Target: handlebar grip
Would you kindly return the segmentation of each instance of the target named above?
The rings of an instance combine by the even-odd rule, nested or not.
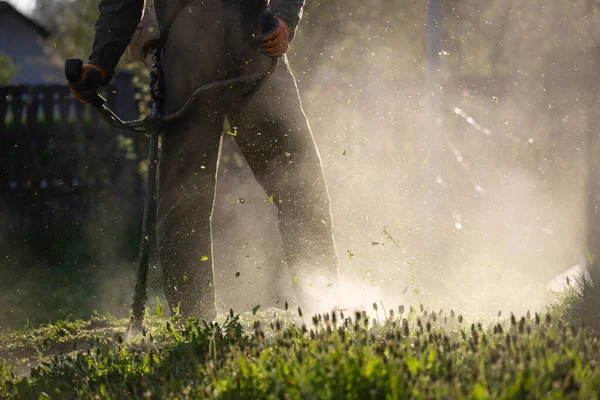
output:
[[[74,84],[80,82],[83,72],[83,60],[75,58],[70,58],[65,61],[65,75],[68,81]],[[72,92],[83,101],[88,102],[95,107],[102,107],[105,103],[105,99],[99,95],[96,89],[88,89],[80,93]],[[81,96],[85,93],[84,97]]]
[[[75,82],[80,81],[83,70],[83,60],[75,58],[70,58],[65,61],[65,75],[68,81]]]
[[[276,24],[276,20],[273,12],[269,8],[262,13],[260,20],[262,32],[264,34],[269,32],[274,28]]]

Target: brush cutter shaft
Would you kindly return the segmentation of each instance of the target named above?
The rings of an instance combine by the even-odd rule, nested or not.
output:
[[[150,245],[151,236],[155,229],[156,201],[155,203],[156,185],[156,172],[158,161],[158,145],[161,127],[160,119],[162,112],[161,86],[162,82],[162,69],[160,53],[158,42],[154,41],[149,44],[152,52],[153,69],[151,75],[151,94],[153,102],[151,117],[144,119],[146,132],[150,134],[150,144],[148,162],[148,170],[141,239],[137,278],[132,309],[132,321],[135,326],[140,327],[144,318],[145,303],[147,296],[147,285],[149,265]]]
[[[156,179],[156,172],[158,160],[158,151],[159,125],[155,124],[151,129],[150,136],[149,163],[148,167],[147,184],[143,216],[142,235],[141,239],[138,269],[138,274],[135,289],[134,300],[132,308],[132,322],[139,325],[143,322],[146,298],[147,298],[147,285],[149,265],[150,243],[155,221],[152,217],[155,213],[155,200],[154,202]]]

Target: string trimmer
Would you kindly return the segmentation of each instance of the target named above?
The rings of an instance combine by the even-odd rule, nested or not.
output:
[[[278,58],[272,58],[270,67],[263,72],[230,79],[213,82],[202,86],[192,93],[188,100],[178,111],[166,115],[162,115],[162,72],[160,46],[156,39],[148,44],[152,55],[151,89],[152,107],[151,115],[143,119],[128,121],[123,121],[111,110],[106,105],[106,100],[96,92],[89,103],[99,111],[106,121],[114,127],[146,135],[150,137],[148,174],[144,206],[142,230],[139,255],[139,263],[133,303],[131,321],[135,327],[141,327],[144,317],[145,304],[147,297],[147,288],[151,234],[154,230],[155,219],[151,212],[155,209],[156,170],[158,162],[158,141],[163,123],[179,119],[186,114],[198,96],[209,91],[244,83],[254,83],[252,90],[244,96],[246,100],[262,86],[266,80],[275,70],[278,64]],[[248,49],[257,44],[275,27],[276,22],[272,12],[268,10],[261,16],[262,34],[253,40]],[[83,62],[79,59],[68,59],[65,64],[65,73],[68,80],[74,82],[78,82],[82,74]]]

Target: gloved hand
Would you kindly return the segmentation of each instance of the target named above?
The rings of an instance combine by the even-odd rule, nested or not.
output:
[[[289,44],[289,28],[286,22],[279,17],[275,17],[276,23],[274,28],[271,33],[267,34],[262,40],[261,45],[264,54],[270,57],[277,57],[283,55],[288,50]]]
[[[98,98],[97,90],[102,86],[107,76],[107,72],[97,66],[90,64],[84,64],[80,59],[68,59],[65,64],[65,73],[70,91],[74,95],[84,104],[92,102]]]

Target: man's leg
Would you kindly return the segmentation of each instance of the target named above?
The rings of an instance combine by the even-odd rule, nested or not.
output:
[[[163,287],[170,306],[179,306],[183,316],[195,316],[209,320],[216,318],[211,230],[210,221],[213,205],[216,180],[216,173],[224,114],[222,93],[212,92],[199,97],[181,120],[165,125],[163,131],[159,172],[159,192],[157,228],[159,253],[163,274]],[[165,112],[170,113],[182,106],[197,87],[224,78],[226,66],[223,59],[224,33],[220,1],[193,1],[173,21],[163,53],[165,88]]]
[[[236,139],[256,178],[278,209],[279,226],[287,261],[300,296],[300,304],[310,308],[331,306],[337,299],[338,281],[337,260],[334,242],[329,197],[319,154],[306,117],[303,111],[297,87],[285,58],[282,58],[278,69],[251,99],[243,110],[232,117],[238,129]]]
[[[159,253],[163,274],[163,287],[170,307],[180,306],[180,313],[186,317],[194,315],[209,320],[216,318],[211,227],[210,222],[213,205],[222,119],[208,118],[189,119],[186,124],[170,125],[163,136],[159,175],[159,195],[157,228]],[[204,139],[199,143],[198,137]]]

